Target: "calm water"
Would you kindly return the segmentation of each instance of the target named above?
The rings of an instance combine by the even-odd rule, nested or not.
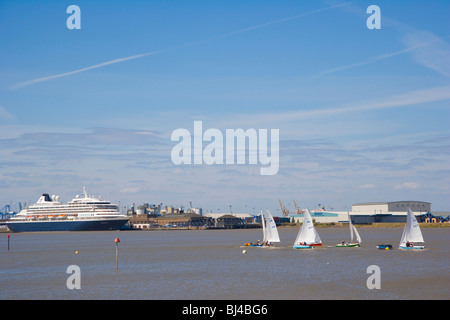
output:
[[[450,229],[422,229],[428,249],[416,252],[397,250],[402,229],[364,228],[359,229],[363,241],[362,248],[335,248],[334,244],[348,239],[348,228],[317,229],[326,248],[310,250],[293,250],[291,247],[297,233],[296,229],[284,228],[279,230],[281,242],[276,249],[246,248],[247,253],[243,254],[241,244],[262,239],[262,230],[185,231],[34,233],[11,234],[11,250],[7,252],[7,234],[0,234],[0,299],[340,299],[450,299],[448,267],[450,254],[449,245]],[[69,276],[66,272],[68,265],[78,265],[81,270],[81,290],[69,290],[66,286],[66,281]],[[378,265],[381,270],[381,290],[369,290],[365,283],[370,274],[366,273],[368,265]],[[119,270],[115,271],[115,247],[113,239],[120,237],[119,252]],[[382,251],[375,248],[378,243],[391,243],[395,249],[391,251]]]

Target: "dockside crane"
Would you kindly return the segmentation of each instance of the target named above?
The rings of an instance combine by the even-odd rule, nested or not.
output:
[[[294,205],[296,209],[297,214],[301,214],[302,212],[297,205],[295,201],[296,200],[293,200],[294,204]]]
[[[282,204],[280,198],[279,201],[280,205],[283,215],[283,216],[287,217],[289,213],[289,212]]]
[[[5,205],[4,207],[0,209],[0,214],[5,215],[11,214],[12,213],[11,208],[11,206],[9,205]]]

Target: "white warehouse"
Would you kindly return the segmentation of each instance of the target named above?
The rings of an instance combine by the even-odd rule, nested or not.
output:
[[[358,203],[352,205],[352,213],[357,213],[384,214],[388,213],[397,214],[406,214],[408,206],[415,214],[423,214],[427,212],[431,211],[431,203],[427,202],[417,201],[397,201],[393,202],[376,202]]]
[[[406,218],[407,208],[410,208],[413,213],[417,216],[425,215],[426,213],[431,211],[431,202],[413,201],[394,201],[392,202],[376,202],[358,203],[352,205],[352,221],[356,223],[386,222],[405,222]]]

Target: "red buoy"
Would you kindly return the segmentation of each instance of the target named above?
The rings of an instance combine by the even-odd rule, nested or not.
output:
[[[118,270],[118,243],[120,242],[119,238],[116,238],[115,237],[114,242],[116,245],[116,270]]]

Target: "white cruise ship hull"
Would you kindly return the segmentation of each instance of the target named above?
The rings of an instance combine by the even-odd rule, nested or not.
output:
[[[116,230],[121,229],[129,219],[128,217],[120,217],[115,218],[82,219],[74,220],[61,220],[25,221],[9,221],[6,223],[9,229],[14,232],[38,232],[61,231],[93,231]]]

